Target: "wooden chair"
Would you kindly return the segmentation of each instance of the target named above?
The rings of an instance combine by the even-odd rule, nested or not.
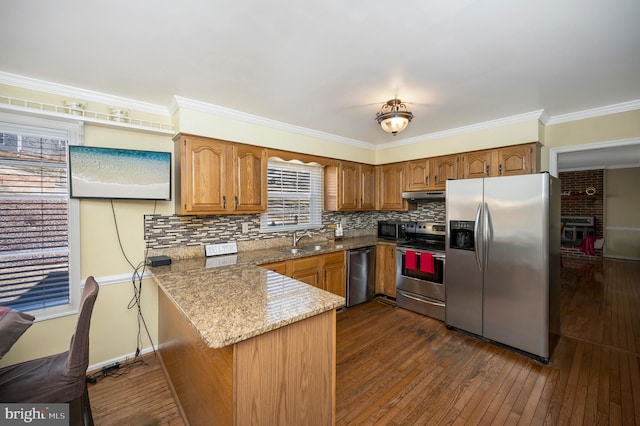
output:
[[[89,331],[92,312],[99,288],[98,284],[92,276],[86,280],[83,290],[75,333],[72,337],[69,351],[62,353],[20,363],[0,369],[0,401],[10,403],[69,403],[70,425],[93,425],[93,420],[91,412],[86,379],[89,357]]]

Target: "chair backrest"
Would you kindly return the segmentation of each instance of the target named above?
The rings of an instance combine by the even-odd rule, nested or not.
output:
[[[75,331],[72,337],[66,365],[67,373],[69,376],[80,377],[85,376],[89,360],[89,335],[90,323],[92,312],[98,292],[99,287],[93,276],[89,276],[86,280],[81,298],[79,312]]]

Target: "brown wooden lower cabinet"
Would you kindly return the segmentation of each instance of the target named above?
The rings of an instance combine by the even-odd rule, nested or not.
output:
[[[336,314],[334,309],[222,348],[209,348],[195,330],[161,289],[159,295],[159,349],[163,367],[178,403],[189,424],[194,425],[247,425],[251,424],[318,425],[335,425],[336,341]]]
[[[284,261],[260,265],[262,267],[284,275],[288,276],[297,280],[333,293],[346,298],[346,276],[345,251],[339,251],[322,255],[311,256]]]
[[[384,294],[391,297],[396,297],[396,246],[389,244],[378,244],[376,247],[376,293],[380,294]]]

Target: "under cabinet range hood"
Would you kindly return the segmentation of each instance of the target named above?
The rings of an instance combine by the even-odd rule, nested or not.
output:
[[[410,192],[403,192],[402,195],[403,199],[407,199],[408,201],[416,203],[430,201],[445,201],[445,191],[412,191]]]

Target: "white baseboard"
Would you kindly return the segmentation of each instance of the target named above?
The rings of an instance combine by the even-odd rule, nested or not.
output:
[[[122,364],[128,360],[132,360],[135,356],[135,352],[131,352],[131,353],[118,357],[103,361],[89,366],[87,370],[88,373],[101,370],[104,367],[110,366],[116,363]],[[141,350],[140,355],[144,355],[153,352],[153,347],[148,347]]]
[[[640,261],[640,258],[636,257],[622,256],[604,255],[603,256],[603,257],[611,259],[625,260],[636,261]]]

